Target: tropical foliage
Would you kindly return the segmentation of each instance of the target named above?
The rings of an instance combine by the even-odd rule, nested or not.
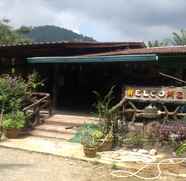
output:
[[[10,127],[10,128],[14,127],[18,128],[23,127],[24,122],[26,117],[22,111],[24,105],[25,106],[30,99],[31,93],[43,83],[40,83],[38,77],[36,73],[31,74],[26,81],[23,78],[19,76],[15,76],[5,75],[0,76],[0,116],[1,126],[2,124],[4,128]]]
[[[165,39],[161,41],[157,40],[153,41],[148,41],[147,46],[148,47],[159,47],[171,45],[186,45],[186,31],[185,29],[181,29],[180,32],[173,32],[171,36],[170,37],[170,38]]]
[[[112,129],[113,123],[113,115],[114,114],[110,113],[110,109],[112,108],[113,104],[113,98],[112,94],[113,96],[114,85],[108,92],[105,96],[103,96],[99,93],[95,91],[94,92],[94,93],[97,97],[96,107],[96,111],[100,120],[100,124],[102,124],[104,128],[107,133]]]
[[[16,112],[12,112],[4,115],[2,125],[4,129],[15,128],[19,129],[24,127],[26,120],[26,114],[25,116],[24,112],[20,111],[14,111]]]
[[[182,30],[179,31],[181,32],[173,32],[172,34],[172,38],[168,41],[170,41],[170,44],[175,45],[186,45],[186,30],[182,29]]]
[[[4,112],[6,113],[11,111],[14,110],[18,110],[21,108],[21,104],[23,101],[26,95],[28,94],[26,82],[20,77],[12,77],[8,75],[5,75],[0,77],[0,109]]]
[[[168,44],[168,42],[166,41],[160,41],[156,40],[154,41],[148,41],[148,42],[147,46],[150,47],[158,47],[167,46]]]
[[[92,124],[93,123],[89,124],[87,123],[83,125],[80,130],[79,135],[80,133],[81,143],[84,145],[88,147],[93,147],[97,146],[98,142],[101,138],[103,138],[104,135],[101,129],[102,128],[98,126],[100,125]]]
[[[96,108],[99,119],[99,122],[103,132],[105,136],[105,138],[107,137],[110,139],[112,139],[114,144],[118,144],[118,142],[120,135],[120,131],[118,127],[118,121],[120,118],[120,111],[119,107],[117,108],[115,108],[113,100],[114,99],[113,95],[114,89],[114,85],[108,92],[105,96],[103,96],[97,92],[93,92],[96,94],[97,98]]]
[[[16,43],[20,43],[31,42],[31,40],[27,38],[26,38],[15,30],[9,25],[9,21],[8,20],[4,21],[6,20],[0,20],[0,44],[5,44]]]

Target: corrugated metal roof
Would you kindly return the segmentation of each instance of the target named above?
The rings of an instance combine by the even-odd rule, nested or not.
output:
[[[58,41],[56,42],[41,42],[25,43],[20,43],[4,44],[0,44],[0,47],[12,47],[29,46],[46,45],[57,45],[74,46],[86,46],[84,45],[91,46],[113,46],[111,47],[116,46],[122,46],[120,45],[127,46],[136,46],[140,48],[146,47],[145,46],[144,42],[74,42],[62,41]]]
[[[124,50],[118,51],[118,50],[110,52],[103,53],[93,54],[90,56],[101,55],[125,55],[146,54],[157,54],[164,55],[175,54],[173,55],[180,54],[186,54],[186,46],[171,46],[169,47],[159,47],[147,48],[131,49]]]
[[[44,56],[42,57],[51,56],[77,56],[85,54],[102,53],[106,52],[119,51],[134,48],[134,49],[139,48],[144,48],[145,44],[142,42],[41,42],[39,43],[30,43],[12,44],[0,45],[0,56],[3,57],[39,57]]]

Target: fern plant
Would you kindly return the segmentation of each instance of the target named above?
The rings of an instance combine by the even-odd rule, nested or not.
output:
[[[176,154],[178,155],[182,155],[185,151],[186,153],[186,143],[181,144],[176,150]]]

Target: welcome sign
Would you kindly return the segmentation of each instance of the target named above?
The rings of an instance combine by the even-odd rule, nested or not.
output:
[[[186,101],[186,88],[182,87],[126,87],[125,90],[125,97],[128,99],[139,100],[139,99],[144,100],[159,101],[157,100],[168,101],[182,101],[180,102]]]

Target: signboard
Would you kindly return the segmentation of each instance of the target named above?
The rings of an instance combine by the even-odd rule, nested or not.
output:
[[[182,87],[126,87],[125,90],[125,95],[126,99],[136,100],[153,101],[161,101],[174,102],[172,101],[179,102],[186,102],[186,88]]]

